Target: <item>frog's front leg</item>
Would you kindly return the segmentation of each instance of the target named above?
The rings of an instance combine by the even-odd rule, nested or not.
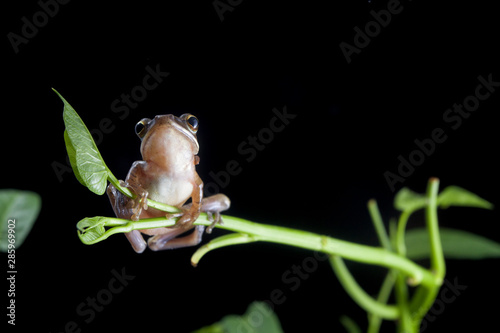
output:
[[[185,230],[189,230],[198,217],[200,213],[202,205],[203,191],[203,183],[197,174],[192,182],[190,182],[193,188],[191,195],[191,204],[182,206],[181,208],[181,212],[177,213],[167,213],[166,218],[168,219],[180,217],[176,223],[175,228],[180,228]],[[188,197],[186,200],[190,198]]]
[[[129,207],[131,210],[132,214],[130,217],[131,220],[135,221],[139,220],[143,211],[148,209],[147,200],[148,192],[143,186],[141,179],[146,179],[146,173],[145,169],[147,165],[145,161],[135,161],[133,164],[125,181],[119,180],[120,186],[128,188],[137,196],[129,201]]]

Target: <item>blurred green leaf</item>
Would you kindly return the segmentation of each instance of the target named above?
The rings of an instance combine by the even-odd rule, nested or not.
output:
[[[283,331],[276,315],[275,314],[266,303],[256,301],[249,306],[245,314],[241,316],[235,315],[230,315],[226,316],[216,323],[198,330],[193,333],[237,333],[241,332],[256,333],[282,333]]]
[[[462,206],[492,209],[493,205],[487,201],[472,193],[458,186],[448,186],[438,196],[438,205],[442,208],[447,208],[450,206]],[[414,192],[404,186],[396,195],[394,201],[394,207],[401,211],[408,211],[412,212],[425,207],[427,200],[425,195]]]
[[[440,228],[441,239],[444,255],[448,259],[476,259],[495,258],[500,257],[500,244],[496,242],[481,236],[461,230],[446,228]],[[429,258],[430,254],[430,249],[428,233],[425,228],[407,230],[406,237],[407,257],[414,260]]]
[[[475,194],[468,191],[460,187],[456,186],[449,186],[444,189],[438,196],[438,205],[442,208],[447,208],[450,206],[461,206],[474,207],[488,209],[492,209],[493,205],[487,201],[481,198]]]
[[[38,215],[41,207],[41,198],[37,193],[12,189],[4,189],[0,191],[0,251],[7,252],[8,248],[8,231],[9,220],[15,220],[15,223],[10,224],[16,226],[12,229],[15,231],[15,248],[18,249],[20,247],[31,230]]]
[[[65,140],[68,153],[73,170],[76,168],[75,174],[79,181],[93,192],[97,194],[102,195],[106,190],[108,174],[109,170],[104,162],[90,133],[82,120],[70,104],[55,90],[54,90],[64,103],[63,115],[66,131]]]
[[[204,327],[193,332],[191,333],[228,333],[224,331],[224,327],[219,323],[217,323],[212,325]]]
[[[425,207],[427,200],[425,196],[412,191],[406,187],[403,187],[396,195],[394,201],[394,206],[397,210],[404,211],[414,211]]]

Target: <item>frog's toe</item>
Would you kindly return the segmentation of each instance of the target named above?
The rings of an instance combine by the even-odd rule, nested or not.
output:
[[[223,225],[223,221],[220,212],[216,211],[217,212],[207,212],[208,220],[212,223],[207,227],[206,232],[210,234],[215,226],[216,224]]]
[[[167,213],[165,214],[165,218],[168,220],[176,219],[183,216],[183,213],[181,212],[177,213]],[[180,219],[175,222],[175,224],[170,228],[178,228],[183,226],[181,225],[183,224],[179,223]]]

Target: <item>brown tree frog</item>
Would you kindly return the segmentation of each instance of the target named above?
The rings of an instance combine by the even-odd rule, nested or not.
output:
[[[154,119],[142,119],[136,126],[136,133],[142,141],[140,148],[143,160],[134,162],[125,180],[120,181],[120,185],[127,187],[136,195],[136,199],[131,199],[120,192],[111,183],[108,187],[107,193],[114,211],[117,217],[136,221],[139,219],[165,216],[169,218],[180,217],[173,228],[162,228],[139,230],[135,230],[125,234],[136,253],[142,253],[147,246],[153,251],[168,249],[172,249],[200,244],[204,226],[193,226],[201,211],[207,212],[213,223],[206,232],[210,232],[215,223],[221,222],[220,212],[229,208],[230,204],[229,198],[221,193],[203,199],[203,183],[194,167],[199,163],[198,151],[199,147],[196,135],[198,128],[198,119],[190,114],[184,114],[179,117],[169,115],[157,115]],[[166,204],[180,208],[183,212],[176,214],[170,214],[147,206],[147,198]],[[180,235],[193,228],[195,230],[189,235]],[[146,243],[142,234],[151,235]],[[191,198],[191,203],[185,205],[186,201]]]

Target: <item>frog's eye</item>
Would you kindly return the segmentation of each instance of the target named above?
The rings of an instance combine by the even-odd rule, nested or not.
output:
[[[189,128],[191,132],[196,133],[198,129],[199,125],[199,121],[198,120],[194,115],[189,114],[185,114],[180,117],[182,117]]]
[[[138,137],[142,140],[142,139],[145,135],[147,131],[147,125],[150,121],[150,119],[144,118],[136,124],[135,129],[135,131]]]

